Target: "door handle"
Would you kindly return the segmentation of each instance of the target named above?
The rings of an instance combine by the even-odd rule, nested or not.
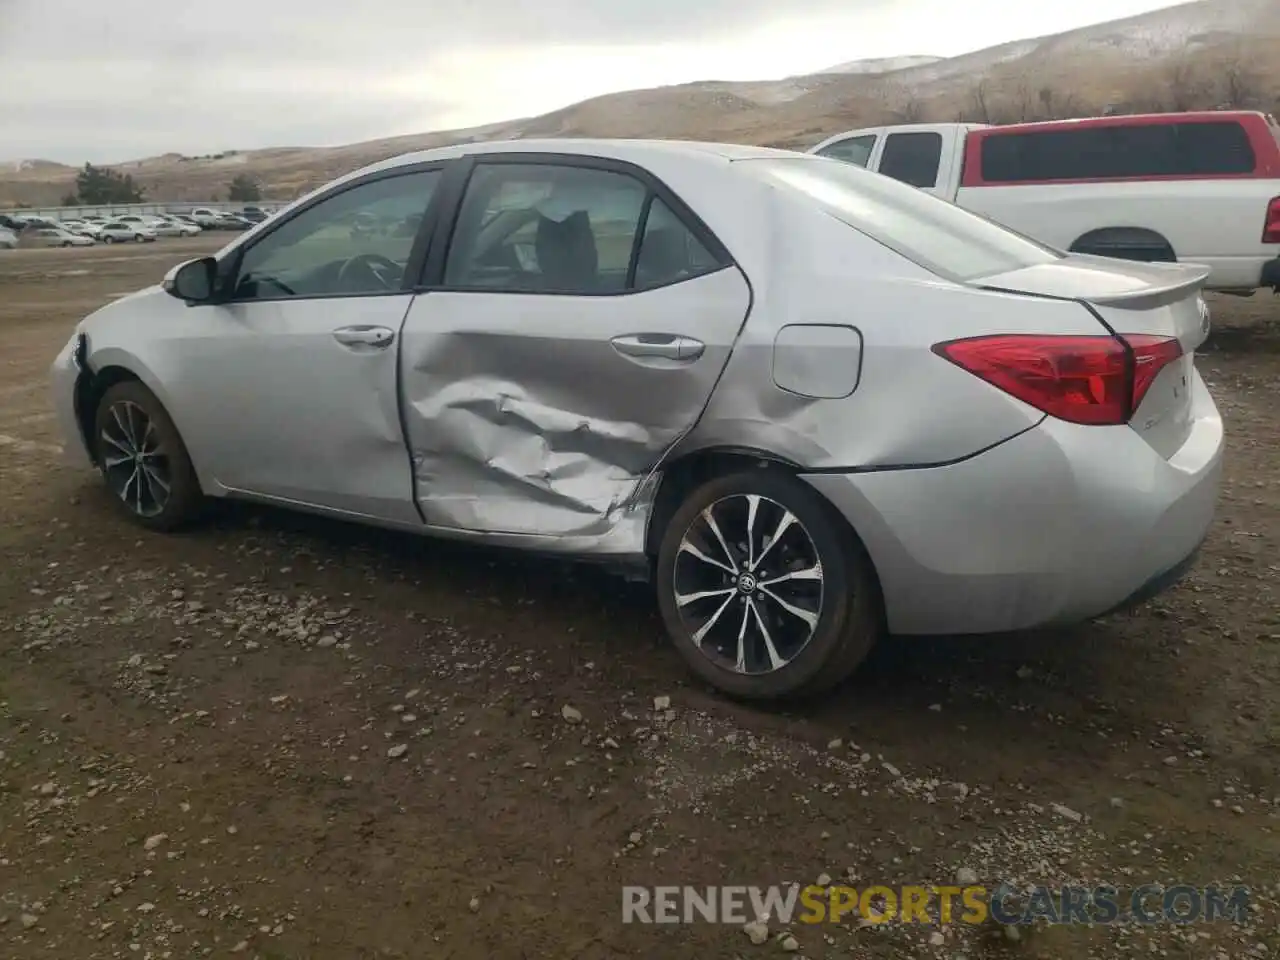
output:
[[[611,344],[622,355],[635,358],[650,359],[655,358],[679,361],[692,361],[701,356],[705,349],[705,344],[690,337],[666,334],[635,334],[612,338]]]
[[[395,332],[391,329],[383,326],[363,325],[355,325],[335,329],[332,336],[339,344],[349,347],[369,347],[379,349],[389,346],[395,340]]]

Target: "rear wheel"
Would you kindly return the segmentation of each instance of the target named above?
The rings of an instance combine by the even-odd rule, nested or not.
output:
[[[139,381],[126,381],[110,386],[99,403],[95,418],[95,443],[101,472],[108,488],[129,517],[143,526],[160,531],[172,530],[194,518],[203,499],[198,480],[180,435],[159,400]]]
[[[111,244],[115,242],[114,237],[108,233],[103,239],[105,244]]]
[[[670,519],[660,547],[656,580],[662,617],[675,646],[695,673],[728,695],[749,700],[783,699],[820,693],[845,679],[867,655],[879,632],[879,596],[871,565],[859,543],[817,493],[785,472],[761,469],[717,478],[696,489]]]

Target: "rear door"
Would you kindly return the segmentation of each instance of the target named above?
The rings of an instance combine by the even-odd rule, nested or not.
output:
[[[750,289],[727,252],[686,205],[650,175],[634,166],[594,158],[541,154],[479,156],[461,169],[457,214],[447,245],[437,245],[427,263],[422,293],[415,298],[402,329],[400,366],[406,433],[415,470],[415,494],[426,522],[435,527],[543,537],[600,536],[617,524],[623,506],[675,442],[698,421],[750,308]]]
[[[944,169],[950,171],[951,153],[947,147],[954,145],[955,137],[948,130],[926,129],[889,130],[875,158],[873,170],[946,199],[951,199],[954,195]]]

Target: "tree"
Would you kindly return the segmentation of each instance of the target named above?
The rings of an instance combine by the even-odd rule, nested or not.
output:
[[[80,205],[80,199],[76,194],[72,193],[64,196],[60,204],[65,207],[72,207]]]
[[[76,196],[80,205],[104,205],[141,202],[144,197],[144,190],[133,181],[132,175],[123,174],[105,167],[96,167],[87,162],[76,178]]]
[[[238,174],[228,185],[228,200],[232,202],[250,202],[262,200],[260,185],[249,174]]]
[[[1265,85],[1259,75],[1245,60],[1234,58],[1221,69],[1219,82],[1221,106],[1234,109],[1254,109],[1264,104],[1266,95]]]

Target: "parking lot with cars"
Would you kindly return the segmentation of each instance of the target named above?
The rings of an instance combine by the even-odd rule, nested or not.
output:
[[[97,475],[61,466],[47,376],[49,363],[84,314],[225,243],[223,234],[123,246],[9,250],[0,257],[0,396],[0,909],[0,940],[12,956],[237,955],[268,957],[745,957],[790,951],[809,958],[1159,955],[1229,959],[1276,955],[1280,856],[1280,617],[1276,588],[1280,567],[1280,299],[1211,297],[1215,331],[1196,356],[1227,423],[1226,475],[1217,519],[1197,567],[1179,587],[1137,610],[1061,632],[884,641],[852,679],[811,706],[752,710],[695,684],[666,640],[651,591],[593,569],[369,530],[258,508],[223,504],[187,534],[145,535],[120,517]],[[842,924],[769,926],[770,942],[756,946],[737,925],[622,925],[622,885],[754,885],[824,881],[856,886],[999,881],[1250,885],[1252,916],[1246,924],[1037,927],[1015,942],[989,927]]]
[[[30,247],[47,247],[64,248],[123,243],[147,243],[166,238],[190,238],[207,231],[224,234],[245,231],[269,216],[261,207],[250,206],[240,210],[227,210],[204,207],[181,213],[72,214],[61,216],[50,214],[31,214],[16,210],[0,211],[0,250]]]

